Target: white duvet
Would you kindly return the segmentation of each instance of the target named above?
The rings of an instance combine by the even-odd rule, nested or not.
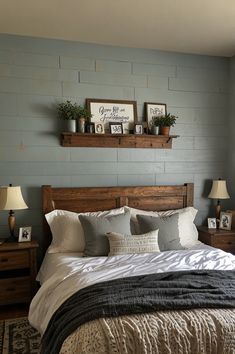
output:
[[[135,254],[107,257],[79,257],[74,254],[61,255],[60,260],[54,263],[53,271],[49,276],[44,274],[44,281],[41,287],[31,302],[29,314],[29,322],[42,334],[43,334],[52,315],[58,309],[60,305],[74,293],[79,290],[95,283],[124,277],[170,271],[201,269],[206,269],[235,270],[235,256],[220,250],[208,247],[204,248],[197,246],[192,250],[170,251],[151,254]]]

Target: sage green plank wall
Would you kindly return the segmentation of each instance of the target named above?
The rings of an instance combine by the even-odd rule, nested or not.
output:
[[[74,42],[5,35],[0,35],[0,185],[12,184],[21,186],[30,210],[16,211],[18,225],[32,225],[35,234],[40,241],[42,225],[41,204],[41,184],[50,184],[57,186],[97,186],[175,184],[187,182],[195,182],[195,205],[199,210],[196,222],[200,224],[210,213],[211,203],[207,196],[212,178],[226,177],[226,163],[228,143],[228,132],[226,127],[228,119],[229,75],[229,59],[216,57],[171,53],[154,50],[116,47]],[[168,111],[179,116],[177,124],[171,133],[181,135],[178,139],[173,141],[173,150],[94,148],[63,148],[59,145],[62,122],[56,117],[55,105],[63,100],[68,99],[83,104],[87,97],[137,100],[139,121],[144,118],[144,101],[167,102]],[[0,212],[0,232],[3,236],[7,234],[6,212]]]
[[[229,188],[229,193],[231,197],[230,203],[229,207],[235,210],[235,56],[233,56],[230,61],[230,103],[229,101],[230,112],[229,119],[230,117],[229,124],[229,138],[228,142],[229,146],[228,172],[229,184],[230,190]]]

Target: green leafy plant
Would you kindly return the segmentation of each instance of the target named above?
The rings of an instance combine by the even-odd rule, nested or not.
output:
[[[81,107],[81,105],[78,113],[78,117],[83,117],[88,120],[89,119],[93,116],[92,115],[85,107]]]
[[[81,110],[81,106],[80,106],[76,103],[70,103],[72,102],[68,100],[65,102],[61,102],[63,103],[58,104],[58,114],[60,118],[67,120],[74,120],[77,118],[78,118],[80,110]]]
[[[65,102],[61,102],[63,103],[58,104],[58,114],[60,118],[67,120],[74,120],[78,118],[83,117],[87,120],[92,117],[92,115],[85,107],[81,106],[76,103],[72,103],[72,102],[68,100]]]
[[[159,116],[153,117],[153,125],[161,127],[162,126],[174,126],[176,122],[177,117],[176,116],[169,113],[168,114]]]

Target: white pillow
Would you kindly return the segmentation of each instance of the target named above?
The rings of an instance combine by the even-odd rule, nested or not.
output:
[[[131,215],[131,230],[132,234],[140,234],[140,230],[138,221],[136,215],[141,215],[154,216],[158,216],[158,212],[153,211],[149,211],[133,208],[128,206],[124,206],[125,210],[129,210]]]
[[[158,230],[154,230],[145,234],[139,235],[124,235],[119,233],[115,233],[111,232],[106,234],[108,238],[109,242],[110,249],[109,256],[128,254],[137,253],[147,253],[160,252],[158,241]]]
[[[188,211],[189,212],[192,214],[193,219],[195,219],[196,215],[198,211],[198,210],[193,207],[187,207],[185,208],[172,210],[160,211],[157,212],[159,216],[168,216],[172,215],[176,213],[183,213]]]
[[[193,207],[188,207],[180,209],[173,210],[159,211],[149,211],[132,208],[127,206],[124,208],[130,210],[131,214],[132,232],[139,234],[140,232],[138,221],[136,215],[159,216],[169,216],[178,213],[180,214],[179,221],[179,232],[180,242],[183,247],[188,248],[193,246],[198,243],[198,233],[195,223],[194,225],[194,220],[198,211],[198,210]]]
[[[52,235],[52,240],[51,244],[48,249],[47,253],[73,252],[83,252],[85,247],[84,232],[81,224],[79,220],[78,215],[90,215],[99,217],[100,216],[108,216],[122,214],[125,212],[124,207],[119,208],[106,211],[91,212],[85,213],[77,213],[69,211],[63,210],[55,210],[45,215],[45,217],[50,227]]]

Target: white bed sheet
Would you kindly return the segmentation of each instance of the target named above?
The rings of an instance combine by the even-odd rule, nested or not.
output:
[[[77,258],[82,257],[83,257],[83,253],[75,253],[70,252],[56,253],[50,253],[46,252],[42,263],[39,272],[38,272],[36,280],[40,282],[40,286],[41,285],[56,273],[57,269],[64,266],[65,267],[69,268],[68,270],[77,262]],[[198,242],[198,243],[189,249],[212,249],[212,247],[204,244],[199,241]]]
[[[62,303],[78,290],[96,283],[124,277],[170,271],[201,269],[208,269],[235,270],[235,256],[218,249],[213,248],[202,244],[198,244],[189,250],[171,251],[156,253],[135,254],[107,257],[79,257],[73,254],[60,254],[60,256],[50,255],[46,256],[43,268],[48,264],[49,259],[53,259],[53,265],[48,274],[44,275],[43,284],[31,302],[29,314],[29,322],[43,334],[52,315],[59,307]]]
[[[78,258],[82,258],[83,257],[83,253],[75,253],[70,252],[56,253],[50,253],[46,252],[42,263],[36,278],[36,280],[40,282],[40,286],[41,285],[57,272],[59,268],[64,266],[65,267],[67,266],[71,268]]]

